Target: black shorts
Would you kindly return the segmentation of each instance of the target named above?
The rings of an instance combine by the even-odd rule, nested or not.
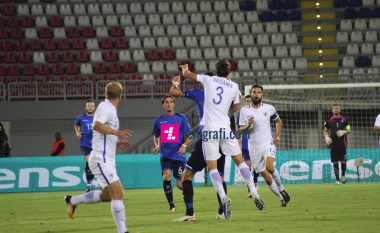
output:
[[[89,156],[92,150],[92,148],[90,147],[81,147],[81,151],[84,156]]]
[[[160,161],[161,165],[162,173],[166,170],[171,170],[175,179],[180,180],[181,180],[182,173],[185,167],[185,161],[174,160],[169,158],[161,157]]]
[[[200,171],[206,167],[207,165],[203,154],[202,139],[201,139],[196,142],[196,143],[192,152],[186,164],[186,169],[190,170],[191,171],[195,174],[196,172]],[[221,156],[217,161],[217,168],[221,176],[225,175],[224,174],[225,160],[225,155],[219,149],[219,154],[220,152]]]
[[[344,161],[346,161],[346,149],[341,149],[341,148],[339,149],[331,149],[330,152],[331,158],[331,162]]]
[[[251,161],[249,153],[250,152],[246,149],[242,149],[242,154],[244,161],[249,161],[250,162]]]

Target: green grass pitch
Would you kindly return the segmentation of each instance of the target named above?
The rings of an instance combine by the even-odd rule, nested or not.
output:
[[[287,208],[281,208],[279,202],[265,185],[260,185],[259,191],[265,203],[265,211],[258,211],[251,200],[247,198],[246,188],[242,186],[229,186],[229,195],[232,200],[232,215],[230,220],[215,220],[217,208],[216,194],[211,187],[196,187],[194,205],[197,219],[197,223],[179,222],[171,222],[176,218],[181,216],[184,212],[184,206],[181,193],[177,188],[174,192],[177,213],[170,213],[162,189],[125,190],[125,200],[128,228],[131,233],[232,233],[257,232],[280,233],[284,232],[349,233],[380,232],[380,183],[350,183],[345,185],[323,184],[293,185],[287,185],[287,189],[293,198]],[[45,193],[22,193],[0,194],[0,233],[9,233],[115,233],[116,229],[111,215],[109,203],[105,203],[77,206],[75,220],[68,219],[66,215],[66,206],[63,200],[65,194],[77,194],[81,192],[47,192]]]

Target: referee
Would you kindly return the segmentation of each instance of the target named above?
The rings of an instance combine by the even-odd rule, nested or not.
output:
[[[344,185],[346,183],[346,179],[345,175],[346,169],[346,158],[347,138],[347,134],[350,133],[351,127],[347,119],[341,114],[341,110],[339,104],[334,104],[332,107],[332,116],[328,117],[324,123],[324,127],[323,132],[325,139],[326,144],[330,147],[331,158],[331,162],[333,163],[335,178],[336,176],[336,184],[340,184],[339,173],[339,161],[341,164],[341,181]]]

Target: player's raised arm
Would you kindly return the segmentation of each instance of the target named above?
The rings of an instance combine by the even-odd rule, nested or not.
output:
[[[195,81],[197,81],[197,74],[190,71],[189,72],[188,64],[184,64],[184,65],[179,66],[182,70],[182,75],[187,78],[191,79]]]
[[[180,76],[175,76],[172,81],[172,87],[170,89],[169,94],[175,97],[181,96],[181,97],[185,96],[185,94],[180,88]]]
[[[83,135],[82,134],[80,126],[76,125],[74,125],[74,128],[76,136],[78,139],[81,139]]]

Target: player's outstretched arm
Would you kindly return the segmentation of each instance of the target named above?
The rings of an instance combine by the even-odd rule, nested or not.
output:
[[[329,134],[329,130],[325,127],[324,126],[323,134],[325,138],[325,141],[326,145],[330,146],[328,145],[332,144],[332,139]]]
[[[280,138],[282,130],[282,121],[280,117],[278,117],[278,118],[275,122],[275,133],[274,142],[276,145],[280,143]]]
[[[153,154],[158,154],[160,152],[160,148],[159,137],[153,136],[153,142],[155,147],[153,149]]]
[[[93,130],[99,131],[97,132],[104,134],[108,134],[115,135],[119,137],[127,137],[131,136],[133,131],[127,129],[123,130],[115,130],[98,121],[97,121],[94,123]]]
[[[185,64],[180,66],[179,66],[182,70],[182,75],[186,78],[193,79],[191,80],[197,81],[197,74],[190,71],[189,72],[188,65],[189,64]]]
[[[83,135],[82,134],[80,126],[74,125],[74,128],[76,136],[79,140],[81,139]]]

